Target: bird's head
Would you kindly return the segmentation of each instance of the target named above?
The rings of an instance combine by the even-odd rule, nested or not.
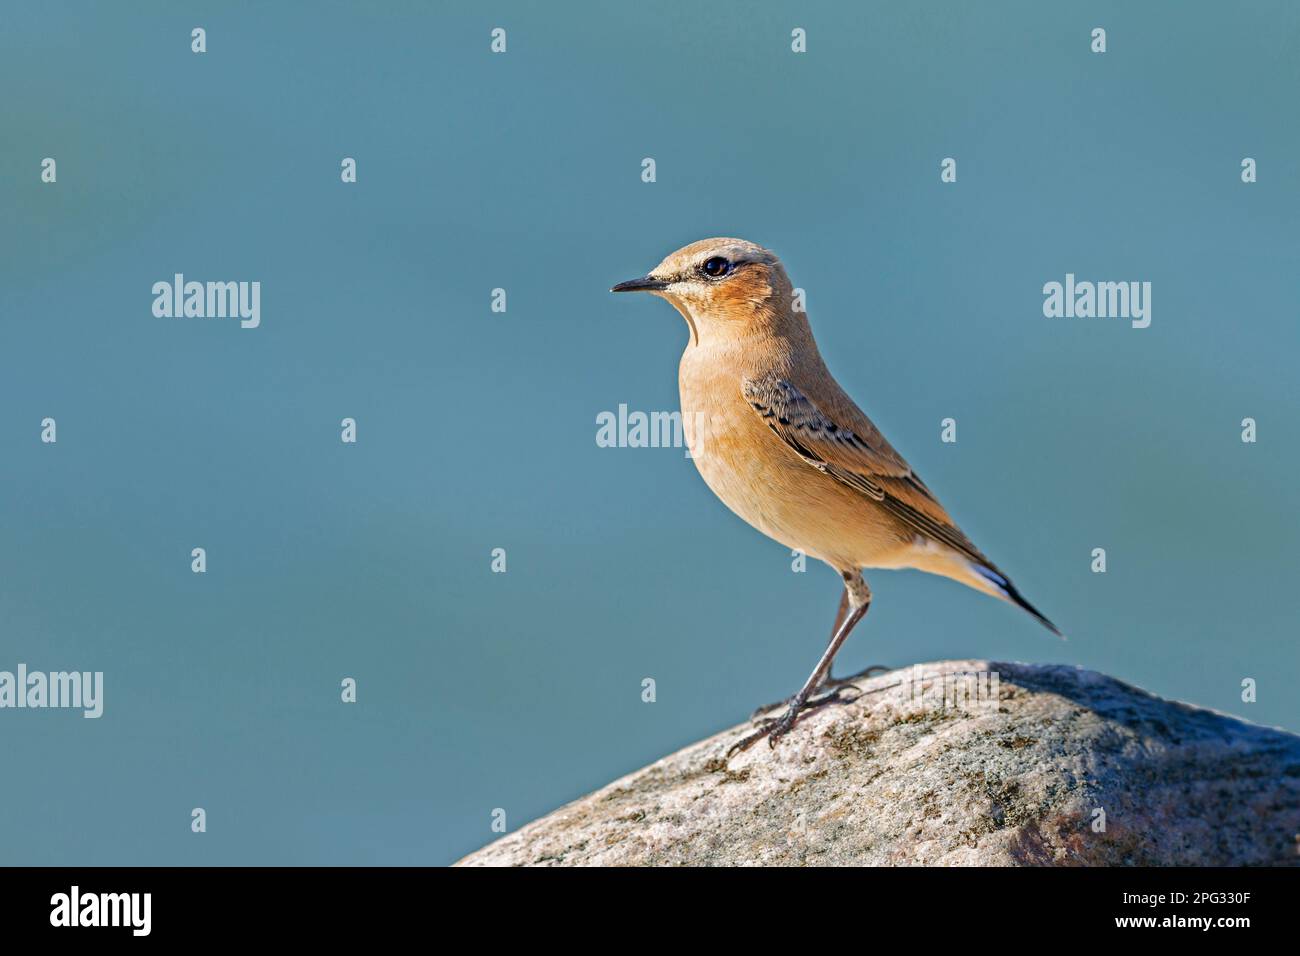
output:
[[[698,241],[673,252],[644,277],[623,282],[611,287],[613,292],[649,292],[668,300],[686,318],[696,342],[703,335],[734,336],[796,320],[791,309],[791,285],[780,260],[769,250],[748,241],[732,238],[715,238]]]

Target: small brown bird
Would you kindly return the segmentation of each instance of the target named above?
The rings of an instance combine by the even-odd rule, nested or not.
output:
[[[814,670],[779,718],[761,721],[758,729],[731,749],[741,751],[766,736],[772,746],[791,729],[802,712],[837,701],[848,680],[831,677],[832,660],[872,601],[861,568],[913,568],[947,577],[1024,609],[1057,635],[1061,633],[961,531],[928,488],[837,383],[822,361],[804,311],[795,308],[792,286],[779,259],[767,249],[737,238],[700,240],[671,254],[646,276],[614,285],[613,292],[645,291],[668,300],[686,320],[691,334],[679,368],[681,410],[688,440],[696,466],[711,490],[734,512],[767,536],[827,563],[841,575],[845,586],[830,641]]]

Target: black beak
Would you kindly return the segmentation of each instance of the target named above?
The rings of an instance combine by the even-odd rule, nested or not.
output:
[[[620,282],[611,288],[610,292],[657,291],[667,289],[669,282],[648,275],[641,278]]]

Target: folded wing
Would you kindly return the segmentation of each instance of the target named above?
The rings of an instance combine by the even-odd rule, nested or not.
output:
[[[958,528],[928,488],[860,410],[845,396],[834,409],[823,410],[790,381],[774,376],[742,382],[743,396],[777,436],[813,467],[880,504],[917,534],[949,546],[982,566],[993,567]]]

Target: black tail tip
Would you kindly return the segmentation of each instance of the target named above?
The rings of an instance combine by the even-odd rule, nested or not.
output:
[[[1054,623],[1043,614],[1018,592],[1014,587],[1009,585],[1007,589],[1008,595],[1013,603],[1034,617],[1039,623],[1063,640],[1067,640],[1066,636],[1057,627]]]

